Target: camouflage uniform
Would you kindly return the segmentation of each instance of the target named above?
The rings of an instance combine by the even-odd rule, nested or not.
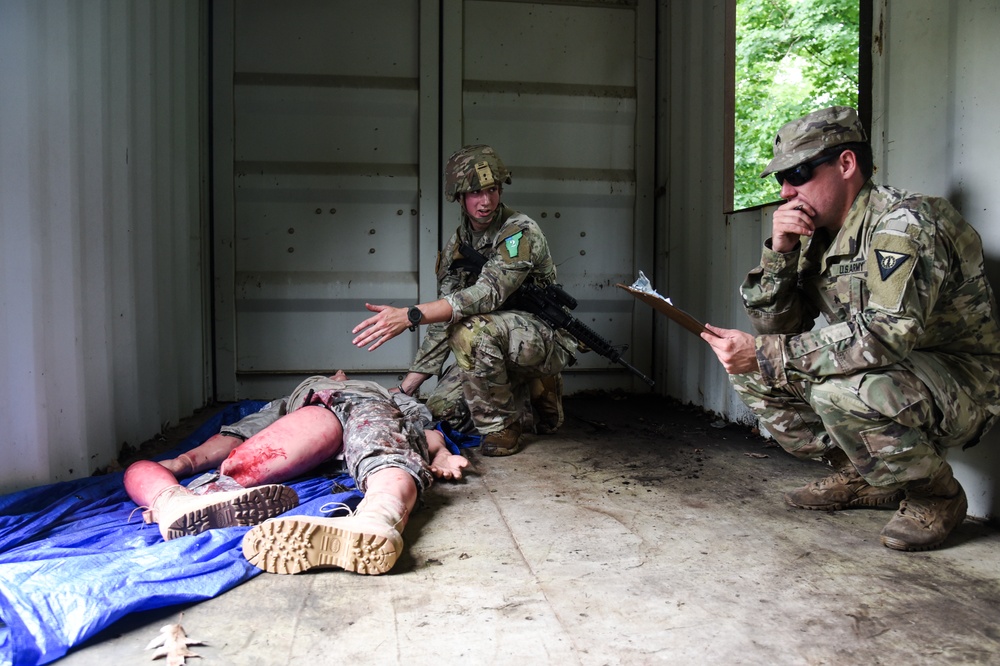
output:
[[[931,477],[945,464],[940,454],[945,447],[976,444],[1000,413],[1000,338],[994,297],[985,275],[980,236],[946,200],[873,185],[869,180],[861,190],[836,238],[823,228],[795,250],[782,254],[764,247],[760,265],[749,274],[742,288],[746,311],[757,334],[756,352],[761,372],[731,376],[736,390],[782,447],[799,457],[819,457],[838,446],[871,486],[889,486]],[[818,313],[825,315],[828,326],[812,329]],[[801,154],[766,172],[777,171],[796,163]]]
[[[428,410],[413,398],[401,393],[391,394],[375,382],[355,380],[337,381],[324,376],[312,376],[300,383],[290,396],[270,402],[260,411],[220,430],[222,434],[239,437],[245,440],[292,411],[308,405],[324,405],[337,416],[343,426],[343,452],[348,471],[363,492],[366,488],[366,479],[371,474],[387,467],[401,468],[411,474],[421,492],[432,485],[433,478],[429,465],[429,455],[424,429],[430,425],[431,416]]]
[[[450,351],[455,353],[456,362],[440,379],[427,404],[433,414],[458,430],[468,432],[475,428],[481,434],[498,432],[516,422],[530,424],[532,416],[528,385],[531,379],[557,374],[574,361],[575,339],[563,330],[554,330],[535,316],[522,311],[502,310],[504,302],[530,276],[540,287],[556,282],[556,271],[544,234],[532,219],[500,204],[488,229],[483,234],[474,234],[465,217],[439,257],[437,274],[440,297],[448,301],[454,311],[451,321],[430,326],[409,371],[439,376]],[[477,279],[469,269],[452,263],[463,258],[458,249],[463,242],[469,244],[488,259]]]

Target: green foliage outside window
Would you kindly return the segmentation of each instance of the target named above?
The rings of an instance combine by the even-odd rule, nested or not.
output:
[[[779,200],[778,187],[773,178],[762,179],[758,176],[771,158],[773,138],[783,123],[818,109],[833,105],[858,106],[859,0],[737,0],[735,89],[734,208],[741,209]]]

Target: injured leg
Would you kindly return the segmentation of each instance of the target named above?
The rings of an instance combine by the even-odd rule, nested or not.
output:
[[[196,495],[177,483],[176,477],[158,462],[138,461],[125,471],[124,486],[131,499],[144,509],[143,518],[146,523],[157,523],[162,537],[167,540],[182,536],[198,534],[208,529],[226,527],[254,525],[285,512],[298,504],[298,497],[294,490],[285,486],[274,484],[225,492]]]
[[[243,552],[247,559],[257,567],[272,573],[294,574],[317,568],[339,568],[363,574],[382,574],[390,570],[402,553],[403,543],[401,534],[417,499],[417,486],[412,476],[405,470],[395,467],[387,467],[371,474],[366,480],[366,495],[352,516],[327,518],[304,516],[289,516],[267,521],[250,530],[243,539]]]
[[[334,456],[342,449],[343,429],[337,416],[323,406],[308,406],[289,413],[251,437],[233,450],[220,466],[220,472],[235,479],[237,483],[245,487],[286,481],[301,475]]]

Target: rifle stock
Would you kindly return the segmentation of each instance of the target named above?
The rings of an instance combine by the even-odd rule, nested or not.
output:
[[[628,345],[614,346],[611,342],[570,314],[569,310],[575,309],[578,302],[559,285],[554,284],[543,288],[539,286],[529,277],[504,304],[506,308],[523,310],[538,317],[554,328],[561,328],[577,339],[582,345],[613,362],[621,365],[651,386],[656,383],[622,358],[622,354],[628,349]],[[463,243],[458,250],[480,273],[487,260],[484,256],[467,243]]]

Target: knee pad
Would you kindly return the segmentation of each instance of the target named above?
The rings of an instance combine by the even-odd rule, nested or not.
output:
[[[453,327],[450,332],[449,345],[455,356],[457,365],[464,370],[471,370],[473,366],[474,349],[478,339],[489,325],[489,319],[483,315],[472,315]]]

